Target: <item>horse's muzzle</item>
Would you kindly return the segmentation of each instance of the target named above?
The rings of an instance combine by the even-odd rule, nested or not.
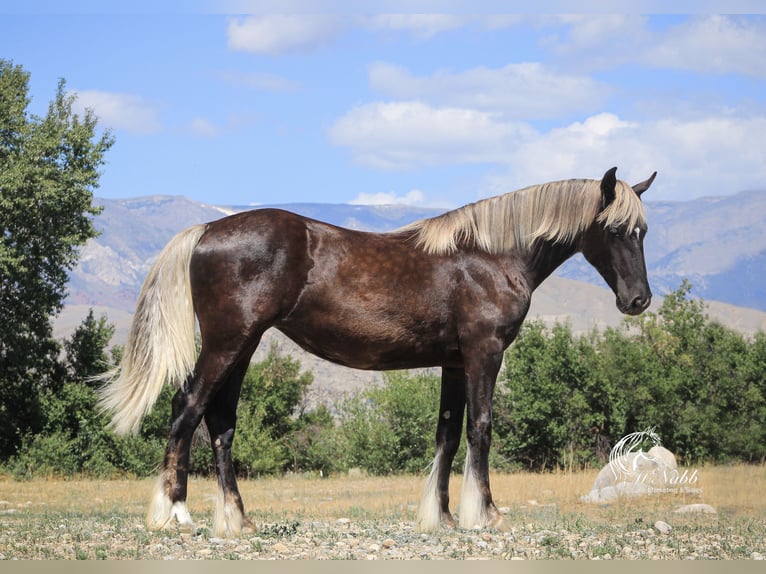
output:
[[[651,293],[644,295],[638,295],[632,298],[627,304],[623,302],[618,297],[617,304],[618,309],[624,314],[634,316],[641,314],[644,311],[650,306],[652,297]]]

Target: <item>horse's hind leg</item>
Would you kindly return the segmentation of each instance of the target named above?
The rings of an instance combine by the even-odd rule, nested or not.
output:
[[[242,345],[230,347],[228,352],[209,352],[204,344],[196,365],[194,373],[177,392],[172,401],[172,423],[161,473],[147,513],[147,528],[155,530],[163,529],[171,526],[176,522],[182,529],[192,529],[194,525],[186,506],[188,476],[191,444],[193,435],[210,403],[235,370],[241,356]]]
[[[254,532],[255,528],[251,521],[246,517],[242,500],[238,488],[231,452],[236,426],[236,410],[243,379],[249,363],[249,359],[241,362],[226,383],[212,400],[205,415],[205,420],[210,437],[219,490],[213,524],[213,535],[221,537],[237,536],[243,532]]]
[[[438,529],[441,523],[451,527],[457,526],[449,509],[449,481],[452,463],[459,446],[465,407],[465,374],[463,370],[443,368],[442,373],[440,408],[436,436],[436,454],[417,513],[417,528],[422,531],[433,531]]]
[[[186,505],[190,447],[193,434],[199,423],[200,417],[188,407],[190,393],[188,389],[194,383],[191,376],[176,393],[172,401],[172,427],[161,470],[146,516],[147,529],[160,530],[176,525],[184,530],[193,530],[194,524]]]

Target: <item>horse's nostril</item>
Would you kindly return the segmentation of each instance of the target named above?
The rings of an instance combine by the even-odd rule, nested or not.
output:
[[[652,297],[648,297],[636,296],[631,302],[631,309],[636,310],[642,310],[646,309],[649,305]]]

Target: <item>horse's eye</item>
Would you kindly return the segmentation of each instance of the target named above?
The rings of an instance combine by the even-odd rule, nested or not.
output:
[[[611,235],[616,237],[621,235],[622,234],[620,228],[613,226],[611,226],[607,228],[608,233]]]

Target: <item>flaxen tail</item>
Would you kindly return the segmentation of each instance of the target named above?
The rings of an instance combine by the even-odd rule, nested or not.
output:
[[[117,434],[134,434],[138,432],[142,420],[155,403],[165,382],[179,387],[192,371],[196,360],[194,312],[192,302],[189,272],[189,265],[193,251],[207,227],[201,223],[182,231],[167,244],[152,267],[142,287],[121,364],[99,378],[107,383],[100,389],[99,405],[101,410],[112,415],[110,426]]]

